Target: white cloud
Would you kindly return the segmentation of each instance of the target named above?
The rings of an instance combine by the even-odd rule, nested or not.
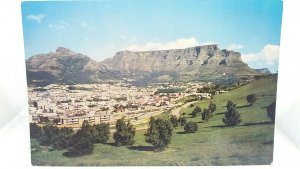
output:
[[[30,15],[26,16],[26,19],[35,21],[39,23],[43,22],[41,21],[47,16],[43,14],[38,14],[40,15]]]
[[[50,27],[48,28],[59,29],[64,29],[69,26],[69,23],[65,21],[61,20],[63,21],[60,21],[54,24],[50,23],[48,26]]]
[[[265,46],[264,47],[260,53],[254,53],[246,54],[242,55],[242,60],[247,63],[250,62],[258,61],[262,62],[266,62],[267,65],[273,65],[278,62],[279,54],[279,47],[280,46],[276,45],[269,44]]]
[[[237,44],[231,44],[226,48],[229,50],[237,50],[243,48],[243,45]]]
[[[266,45],[262,51],[262,53],[264,57],[267,62],[267,64],[272,65],[276,62],[278,62],[279,54],[280,49],[278,45],[273,45],[270,44]]]
[[[164,43],[160,42],[148,42],[142,45],[131,45],[125,48],[126,50],[139,51],[158,50],[177,49],[179,49],[191,47],[201,45],[214,44],[211,42],[199,43],[197,39],[193,37],[189,37],[191,38],[184,38],[178,39],[174,41]]]
[[[218,43],[213,42],[209,41],[207,42],[203,42],[197,45],[197,46],[201,46],[208,45],[217,44],[218,46]]]

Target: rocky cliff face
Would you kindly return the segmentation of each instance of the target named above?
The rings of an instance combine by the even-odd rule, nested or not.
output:
[[[197,69],[201,67],[210,66],[218,66],[222,65],[227,66],[232,66],[247,67],[247,65],[242,62],[240,53],[232,51],[225,50],[221,50],[215,45],[208,45],[204,46],[200,46],[184,49],[167,50],[149,51],[142,52],[124,51],[118,52],[112,59],[108,59],[103,62],[109,66],[124,72],[129,73],[133,73],[139,71],[145,72],[162,71],[191,71]]]
[[[109,71],[103,63],[99,63],[85,55],[78,53],[76,53],[68,49],[62,47],[58,47],[55,52],[51,52],[47,54],[41,54],[33,56],[26,60],[27,78],[29,83],[38,83],[42,84],[55,83],[95,83],[107,80],[113,79],[115,77]]]
[[[112,80],[127,80],[134,81],[138,83],[142,83],[168,81],[178,81],[207,80],[234,79],[240,75],[248,75],[261,74],[255,70],[248,67],[241,59],[241,55],[237,52],[219,49],[216,45],[206,45],[204,46],[198,46],[184,49],[164,50],[136,52],[132,51],[125,51],[117,52],[115,56],[102,62],[97,62],[86,56],[61,47],[57,48],[55,52],[51,52],[47,54],[36,55],[26,60],[27,74],[29,83],[35,82],[50,83],[95,83]]]
[[[103,63],[121,72],[124,76],[133,77],[140,80],[144,79],[155,81],[168,80],[166,81],[174,80],[179,81],[202,80],[207,80],[219,78],[226,78],[229,76],[243,75],[258,74],[255,70],[248,67],[248,65],[243,62],[241,58],[241,54],[237,52],[219,49],[216,45],[206,45],[204,46],[199,46],[183,49],[168,50],[148,51],[141,52],[125,51],[118,52],[113,58],[105,60]]]

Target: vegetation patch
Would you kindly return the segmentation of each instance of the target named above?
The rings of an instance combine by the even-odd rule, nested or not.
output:
[[[178,165],[238,165],[261,164],[269,164],[272,162],[273,150],[274,126],[273,120],[269,118],[267,109],[275,101],[276,95],[276,86],[277,78],[274,76],[264,78],[237,88],[229,92],[217,95],[211,100],[204,100],[194,103],[194,107],[181,108],[181,116],[177,118],[178,126],[172,129],[172,133],[171,140],[164,149],[164,151],[154,152],[155,146],[153,141],[146,142],[145,132],[152,136],[148,130],[135,130],[134,143],[118,147],[114,146],[115,140],[110,136],[106,143],[95,143],[91,154],[78,157],[73,157],[63,156],[69,149],[50,151],[52,145],[41,145],[39,141],[33,136],[31,140],[32,160],[32,165],[50,165],[77,166],[81,165],[94,166],[115,166],[124,165],[128,166],[147,165],[153,166]],[[241,122],[233,126],[227,126],[223,121],[227,108],[228,101],[232,101],[236,110],[240,115]],[[195,117],[190,116],[197,105],[201,108],[209,108],[210,101],[217,105],[213,115],[206,123],[202,119],[202,114]],[[181,123],[182,119],[187,123],[195,123],[201,128],[195,132],[187,135],[184,131],[185,122]],[[251,94],[255,94],[256,100],[250,107],[246,97]],[[168,118],[162,120],[170,120],[171,112],[163,114]],[[30,129],[38,133],[44,129],[37,128]],[[47,135],[53,132],[48,132],[45,137],[49,138]]]

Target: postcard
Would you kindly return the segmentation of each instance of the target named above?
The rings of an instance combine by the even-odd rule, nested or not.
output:
[[[28,94],[28,104],[32,165],[37,166],[213,166],[238,165],[268,165],[272,163],[273,154],[276,96],[282,10],[282,1],[278,0],[153,0],[104,0],[102,1],[39,1],[22,3],[22,14]]]

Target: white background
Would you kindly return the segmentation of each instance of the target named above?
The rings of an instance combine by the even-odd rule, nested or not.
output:
[[[33,168],[30,163],[29,128],[28,124],[27,99],[24,53],[21,14],[21,0],[4,0],[0,2],[0,97],[0,168],[4,169],[13,168]],[[279,70],[279,76],[277,98],[277,111],[274,150],[274,163],[270,166],[247,166],[225,167],[228,168],[300,168],[300,78],[299,74],[300,70],[300,10],[300,5],[299,0],[284,0],[283,18]],[[33,167],[36,168],[51,168],[49,167]],[[215,169],[221,167],[211,167]]]

